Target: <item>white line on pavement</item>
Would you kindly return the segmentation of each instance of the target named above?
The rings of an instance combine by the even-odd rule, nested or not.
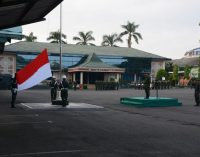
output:
[[[5,118],[6,116],[6,118],[19,117],[38,117],[40,115],[38,114],[29,114],[25,115],[1,115],[0,118]]]
[[[33,108],[23,103],[20,103],[23,105],[31,109]]]
[[[35,124],[48,123],[54,123],[52,121],[48,121],[46,122],[16,122],[4,123],[0,123],[0,125],[6,125],[19,124]]]
[[[12,154],[0,155],[0,157],[8,157],[23,156],[38,155],[52,154],[67,153],[74,153],[83,152],[87,150],[64,150],[62,151],[56,151],[42,152],[27,153],[21,154]]]

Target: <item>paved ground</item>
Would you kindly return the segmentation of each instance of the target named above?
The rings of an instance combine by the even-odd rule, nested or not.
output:
[[[10,91],[0,91],[0,157],[16,157],[20,156],[31,157],[67,157],[65,156],[76,157],[135,157],[200,157],[200,107],[194,107],[194,100],[193,95],[194,91],[191,89],[179,89],[163,90],[159,92],[159,96],[178,98],[184,105],[180,107],[148,108],[136,108],[129,106],[119,104],[120,97],[129,96],[144,96],[144,91],[140,90],[126,89],[122,89],[118,91],[70,91],[69,94],[71,105],[89,104],[88,108],[80,107],[65,108],[59,107],[52,108],[49,104],[50,96],[49,91],[45,90],[29,90],[18,93],[17,102],[17,108],[13,109],[9,108],[10,98]],[[41,103],[48,106],[41,109]],[[22,104],[31,106],[35,108],[24,107]],[[151,91],[151,95],[155,97],[155,91]],[[39,104],[39,108],[35,107]],[[89,105],[97,105],[92,107]]]

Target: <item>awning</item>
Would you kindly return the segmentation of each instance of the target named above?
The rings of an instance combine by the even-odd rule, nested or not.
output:
[[[59,4],[63,1],[61,0],[0,0],[0,29],[10,28],[13,27],[36,22],[45,20],[44,17]]]
[[[0,30],[0,43],[10,42],[12,38],[13,39],[20,40],[23,38],[22,31],[22,27],[20,26],[21,27],[17,27],[6,29]]]

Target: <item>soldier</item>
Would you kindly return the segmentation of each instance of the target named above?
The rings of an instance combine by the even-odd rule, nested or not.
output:
[[[50,83],[51,91],[51,101],[55,100],[57,95],[57,92],[58,84],[56,80],[56,77],[54,76],[53,75]]]
[[[68,83],[65,75],[63,75],[62,79],[63,77],[63,79],[60,84],[61,93],[62,105],[64,108],[67,104],[68,106],[68,92],[69,84]]]
[[[76,91],[77,87],[77,82],[75,81],[74,80],[73,85],[74,91]]]
[[[13,79],[12,77],[11,90],[12,96],[11,107],[11,108],[15,108],[15,103],[17,94],[17,90],[18,86],[17,87],[16,75]]]
[[[119,82],[117,80],[116,85],[116,90],[119,90]]]
[[[199,81],[195,81],[195,95],[194,93],[196,105],[194,106],[199,106],[200,100],[200,81],[198,80]]]
[[[149,99],[150,93],[150,78],[148,74],[147,73],[143,76],[145,76],[144,81],[144,88],[146,96],[146,97],[144,98]]]

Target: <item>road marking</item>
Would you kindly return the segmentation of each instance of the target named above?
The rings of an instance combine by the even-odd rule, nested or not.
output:
[[[74,153],[83,152],[87,150],[64,150],[62,151],[56,151],[42,152],[29,153],[17,154],[12,154],[0,155],[0,157],[8,157],[23,156],[38,155],[52,154],[67,153]]]
[[[33,108],[23,103],[20,103],[23,105],[31,109]]]
[[[52,121],[48,121],[46,122],[16,122],[4,123],[0,123],[0,125],[6,125],[19,124],[35,124],[48,123],[54,123]]]
[[[70,109],[101,109],[105,108],[103,106],[99,106],[91,104],[83,103],[76,103],[70,102],[69,105],[65,106],[67,107],[63,107],[60,105],[53,105],[50,103],[21,103],[20,106],[21,104],[24,109],[25,107],[29,109],[65,109],[63,108]]]
[[[1,118],[5,118],[6,116],[6,118],[19,117],[39,117],[39,114],[31,114],[27,115],[1,115],[0,119]]]

